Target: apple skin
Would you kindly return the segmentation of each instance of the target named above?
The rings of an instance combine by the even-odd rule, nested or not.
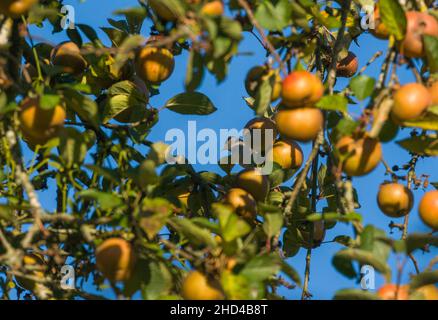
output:
[[[20,128],[24,138],[31,148],[33,148],[37,145],[43,145],[58,134],[64,125],[64,122],[66,118],[66,111],[60,104],[49,110],[44,109],[41,107],[37,98],[25,98],[21,103],[19,118]]]
[[[298,169],[302,166],[304,157],[303,152],[301,148],[295,141],[283,139],[276,142],[273,147],[272,151],[273,157],[273,161],[277,163],[284,169]]]
[[[421,116],[431,103],[432,99],[428,89],[421,84],[417,83],[410,83],[404,85],[398,89],[394,95],[394,103],[393,107],[391,111],[392,118],[397,122],[401,122],[415,119]]]
[[[313,141],[317,136],[319,132],[323,127],[324,123],[324,117],[321,110],[314,108],[295,108],[293,109],[283,109],[277,112],[275,119],[277,126],[277,128],[281,136],[286,138],[303,142]]]
[[[431,97],[431,104],[434,105],[438,105],[438,81],[435,81],[433,84],[428,87],[429,93]]]
[[[379,191],[377,197],[377,202],[379,207],[384,214],[390,217],[395,218],[399,218],[404,216],[410,212],[413,206],[414,202],[414,198],[411,190],[410,190],[405,186],[401,184],[397,183],[385,183],[380,186]]]
[[[208,279],[205,275],[198,271],[191,271],[186,277],[183,281],[182,286],[182,290],[181,294],[185,300],[224,300],[224,295],[220,289],[219,285]]]
[[[123,281],[129,280],[133,272],[136,259],[131,244],[125,240],[120,238],[109,238],[97,247],[96,252],[96,264],[98,269],[102,272],[104,276],[112,282]]]
[[[31,7],[39,1],[37,0],[2,0],[0,3],[0,14],[6,15],[11,17],[13,18],[17,18],[24,14],[26,14]]]
[[[241,216],[245,219],[249,221],[253,221],[257,214],[257,205],[256,201],[252,195],[246,191],[240,188],[231,188],[225,196],[223,201],[228,204],[235,210],[237,214]]]
[[[173,72],[175,65],[174,56],[168,49],[164,48],[160,48],[148,46],[142,49],[139,54],[137,58],[136,64],[136,68],[138,75],[144,82],[156,85],[161,83],[169,78]]]
[[[353,53],[349,52],[347,56],[343,59],[338,62],[336,68],[337,76],[340,77],[344,77],[349,78],[355,75],[358,69],[358,60],[357,56]]]
[[[201,9],[201,13],[205,15],[213,17],[217,17],[223,15],[224,11],[224,5],[222,1],[218,0],[213,0],[215,1],[211,1],[203,5],[203,7]]]
[[[282,85],[282,102],[284,106],[289,108],[302,107],[312,107],[320,100],[324,92],[324,87],[320,79],[316,76],[306,71],[294,71],[285,78]]]
[[[73,74],[74,75],[79,75],[84,72],[85,68],[87,67],[87,63],[81,54],[80,49],[74,42],[69,41],[60,44],[53,49],[51,53],[51,60],[53,65],[57,66],[62,68],[64,72]]]
[[[351,136],[346,136],[337,141],[336,148],[341,155],[348,156],[344,160],[342,169],[348,176],[363,176],[375,169],[382,159],[382,150],[381,143],[375,139],[367,138],[362,138],[356,141]]]
[[[265,200],[270,188],[268,176],[264,175],[259,171],[255,169],[248,169],[244,170],[238,174],[236,182],[236,186],[248,192],[253,196],[255,200],[259,201],[263,201]]]
[[[389,283],[384,285],[377,291],[377,295],[382,299],[385,300],[409,300],[409,289],[408,285],[401,285],[397,288],[396,284]]]
[[[425,54],[425,50],[423,41],[422,36],[427,35],[431,36],[438,37],[438,21],[433,16],[423,12],[413,11],[408,11],[406,14],[407,24],[405,38],[400,42],[399,47],[400,52],[407,57],[412,58],[422,58]]]
[[[434,230],[438,230],[438,190],[433,190],[424,194],[420,202],[419,207],[419,213],[420,217],[425,224]]]

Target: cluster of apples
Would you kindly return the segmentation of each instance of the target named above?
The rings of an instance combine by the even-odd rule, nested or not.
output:
[[[58,136],[64,124],[66,117],[65,107],[60,104],[49,110],[42,108],[38,97],[27,97],[21,102],[20,115],[19,114],[20,126],[24,139],[32,149],[37,145],[43,145],[52,138]],[[136,75],[132,77],[132,81],[141,92],[144,92],[146,97],[149,97],[149,92],[145,83],[152,85],[157,85],[169,78],[173,72],[175,63],[173,54],[169,49],[154,46],[149,43],[139,51],[136,60]],[[68,41],[60,44],[52,50],[49,64],[59,67],[61,71],[72,76],[81,76],[89,64],[81,53],[81,49],[73,42]],[[120,122],[130,122],[132,109],[128,108],[114,118]]]
[[[383,213],[392,218],[399,218],[405,216],[413,209],[414,199],[412,191],[402,184],[393,182],[394,183],[385,183],[380,186],[377,197],[377,202],[379,207]],[[438,189],[425,193],[421,200],[418,208],[420,217],[425,224],[434,230],[438,230]]]
[[[438,37],[438,22],[436,18],[426,12],[412,11],[405,12],[407,24],[405,36],[403,40],[398,43],[398,47],[400,52],[407,57],[412,58],[420,58],[425,56],[425,51],[423,39],[423,35],[426,35]],[[373,35],[381,39],[389,39],[390,33],[386,25],[381,21],[379,6],[377,5],[374,12],[375,28],[370,30]]]
[[[131,243],[121,238],[110,238],[105,240],[97,247],[95,252],[97,269],[102,273],[104,277],[113,283],[120,282],[127,283],[133,278],[135,270],[137,259],[134,249]],[[213,279],[211,279],[200,271],[195,270],[190,272],[184,277],[181,289],[181,294],[185,300],[219,300],[224,299],[224,295],[219,283]]]

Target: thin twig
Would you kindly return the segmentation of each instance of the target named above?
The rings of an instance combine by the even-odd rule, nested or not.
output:
[[[291,215],[293,205],[305,180],[309,170],[313,162],[319,151],[319,147],[323,144],[324,140],[323,130],[321,130],[318,135],[315,141],[313,148],[309,157],[306,162],[305,166],[298,178],[293,190],[290,194],[289,199],[286,205],[284,212],[285,216]]]
[[[344,4],[342,9],[341,18],[341,27],[339,28],[333,50],[332,60],[328,69],[327,84],[330,94],[333,94],[336,77],[336,72],[337,60],[340,52],[342,48],[344,36],[346,29],[346,24],[349,11],[351,3],[351,0],[348,0],[343,3]]]

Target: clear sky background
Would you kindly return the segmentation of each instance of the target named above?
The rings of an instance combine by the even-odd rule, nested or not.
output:
[[[242,129],[247,122],[254,117],[253,111],[248,108],[242,98],[245,94],[244,79],[249,68],[265,63],[265,51],[251,34],[245,33],[245,37],[239,48],[239,52],[251,52],[252,55],[235,56],[230,66],[227,80],[218,86],[213,76],[207,74],[199,90],[210,98],[219,111],[209,116],[183,116],[164,109],[160,114],[160,121],[153,129],[149,137],[150,141],[163,141],[168,129],[179,128],[186,132],[188,120],[196,120],[198,129],[210,128],[219,133],[219,129]],[[310,290],[315,299],[331,299],[337,289],[359,287],[358,284],[338,273],[331,264],[331,258],[342,246],[335,243],[327,243],[312,251]],[[371,224],[383,229],[389,234],[389,224],[391,220],[382,214],[377,206],[376,195],[380,183],[389,177],[384,175],[385,170],[382,164],[368,176],[354,179],[354,185],[357,189],[362,207],[358,211],[363,215],[364,225]],[[76,23],[83,23],[94,27],[105,44],[109,45],[108,38],[97,27],[109,26],[106,19],[111,17],[114,10],[138,5],[136,0],[88,0],[84,2],[76,0],[67,0],[63,3],[73,5],[76,11]],[[176,57],[176,68],[170,79],[161,85],[161,94],[152,98],[150,104],[159,109],[171,97],[184,91],[183,85],[187,62],[187,53]],[[359,38],[360,47],[352,43],[351,50],[358,56],[360,69],[379,50],[386,50],[387,42],[376,39],[369,35],[364,35]],[[394,143],[383,144],[384,159],[391,165],[406,163],[410,159],[409,154]],[[425,190],[414,191],[415,197],[415,204],[409,224],[409,232],[426,232],[430,231],[419,219],[417,211],[418,204]],[[437,158],[419,159],[417,174],[431,174],[431,181],[438,181]],[[67,40],[65,32],[52,35],[50,25],[42,29],[31,27],[31,33],[47,39],[51,44]],[[329,241],[339,234],[352,235],[352,226],[338,223],[336,227],[328,231],[325,240]],[[299,253],[287,261],[303,275],[305,263],[305,250],[301,249]],[[40,194],[42,203],[48,211],[56,208],[53,191],[49,190]],[[437,254],[438,250],[434,249],[426,254],[415,252],[421,271],[427,266],[429,260]],[[383,59],[382,56],[367,69],[365,74],[376,77]],[[415,80],[406,68],[399,68],[398,74],[403,84]],[[300,290],[284,290],[279,292],[290,299],[298,299],[301,294]],[[213,171],[223,174],[217,165],[197,166],[196,169]],[[416,272],[409,261],[403,275],[403,282],[407,281],[410,273]],[[359,116],[363,105],[350,106],[350,113],[354,116]],[[336,87],[343,88],[349,81],[340,78]],[[302,145],[306,159],[310,151],[310,144]],[[395,271],[397,256],[391,255],[390,264]],[[377,274],[376,281],[377,288],[383,284],[383,277]],[[408,136],[409,130],[402,130],[399,134],[398,139]],[[142,33],[145,37],[149,34],[149,27],[145,24]],[[398,239],[402,234],[395,229],[391,236]],[[400,223],[402,218],[394,221]]]

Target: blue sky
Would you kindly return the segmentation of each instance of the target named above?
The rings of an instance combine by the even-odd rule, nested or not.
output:
[[[230,65],[228,77],[224,83],[217,85],[216,80],[210,75],[206,76],[199,91],[209,96],[219,111],[209,116],[183,116],[164,109],[160,114],[160,121],[152,130],[149,141],[163,141],[166,131],[175,127],[187,131],[187,121],[196,119],[198,129],[211,128],[215,130],[236,128],[240,130],[255,115],[246,105],[242,98],[246,93],[244,87],[244,78],[250,67],[265,63],[265,52],[252,35],[247,33],[239,48],[239,52],[252,52],[252,55],[244,55],[235,57]],[[331,258],[342,246],[328,242],[313,251],[311,268],[310,289],[315,299],[330,299],[337,289],[349,287],[357,287],[356,283],[339,274],[331,265]],[[357,211],[363,214],[364,224],[373,224],[389,232],[388,224],[391,220],[382,214],[378,208],[375,199],[379,184],[386,179],[384,167],[381,165],[368,176],[354,179],[354,184],[357,189],[362,207]],[[101,26],[108,26],[107,19],[114,10],[137,5],[137,0],[114,0],[110,1],[88,0],[86,2],[76,1],[64,1],[64,3],[74,5],[76,12],[76,23],[85,23],[94,27],[107,45],[107,36],[97,28]],[[161,94],[152,98],[150,102],[154,107],[159,108],[171,97],[184,91],[183,84],[187,62],[187,54],[176,57],[176,68],[170,79],[161,85]],[[358,56],[360,68],[364,65],[378,50],[386,50],[387,42],[376,39],[369,35],[363,35],[360,39],[360,47],[352,43],[351,50]],[[383,145],[384,158],[390,165],[403,164],[409,161],[409,154],[393,143]],[[431,174],[430,181],[438,181],[437,158],[419,159],[417,174]],[[425,232],[430,231],[419,219],[417,211],[418,203],[424,191],[415,191],[415,205],[411,215],[409,232]],[[32,34],[43,37],[53,44],[67,39],[64,32],[52,36],[50,27],[45,29],[31,28]],[[351,226],[339,224],[327,232],[326,241],[340,234],[351,235]],[[292,266],[304,274],[305,250],[301,249],[297,255],[289,260]],[[424,269],[431,258],[437,254],[438,250],[434,249],[431,253],[425,254],[417,251],[415,255],[419,263],[420,269]],[[47,210],[55,210],[53,192],[43,192],[40,199]],[[409,71],[399,67],[398,74],[403,84],[415,80]],[[366,75],[377,76],[383,58],[381,57],[367,69]],[[302,293],[298,290],[285,290],[280,292],[290,299],[298,299]],[[195,169],[215,171],[222,174],[218,166],[213,165],[199,166]],[[404,273],[403,281],[407,281],[409,273],[414,273],[412,264],[408,263]],[[352,116],[359,115],[362,105],[349,106]],[[348,83],[346,79],[339,79],[337,87],[342,88]],[[393,255],[389,260],[394,271],[397,258]],[[402,130],[397,138],[408,137],[408,130]],[[306,158],[309,153],[310,145],[302,145]],[[383,278],[378,275],[376,279],[377,288],[383,283]],[[142,34],[147,37],[149,30],[145,25]],[[394,230],[393,237],[400,238],[400,232]]]

